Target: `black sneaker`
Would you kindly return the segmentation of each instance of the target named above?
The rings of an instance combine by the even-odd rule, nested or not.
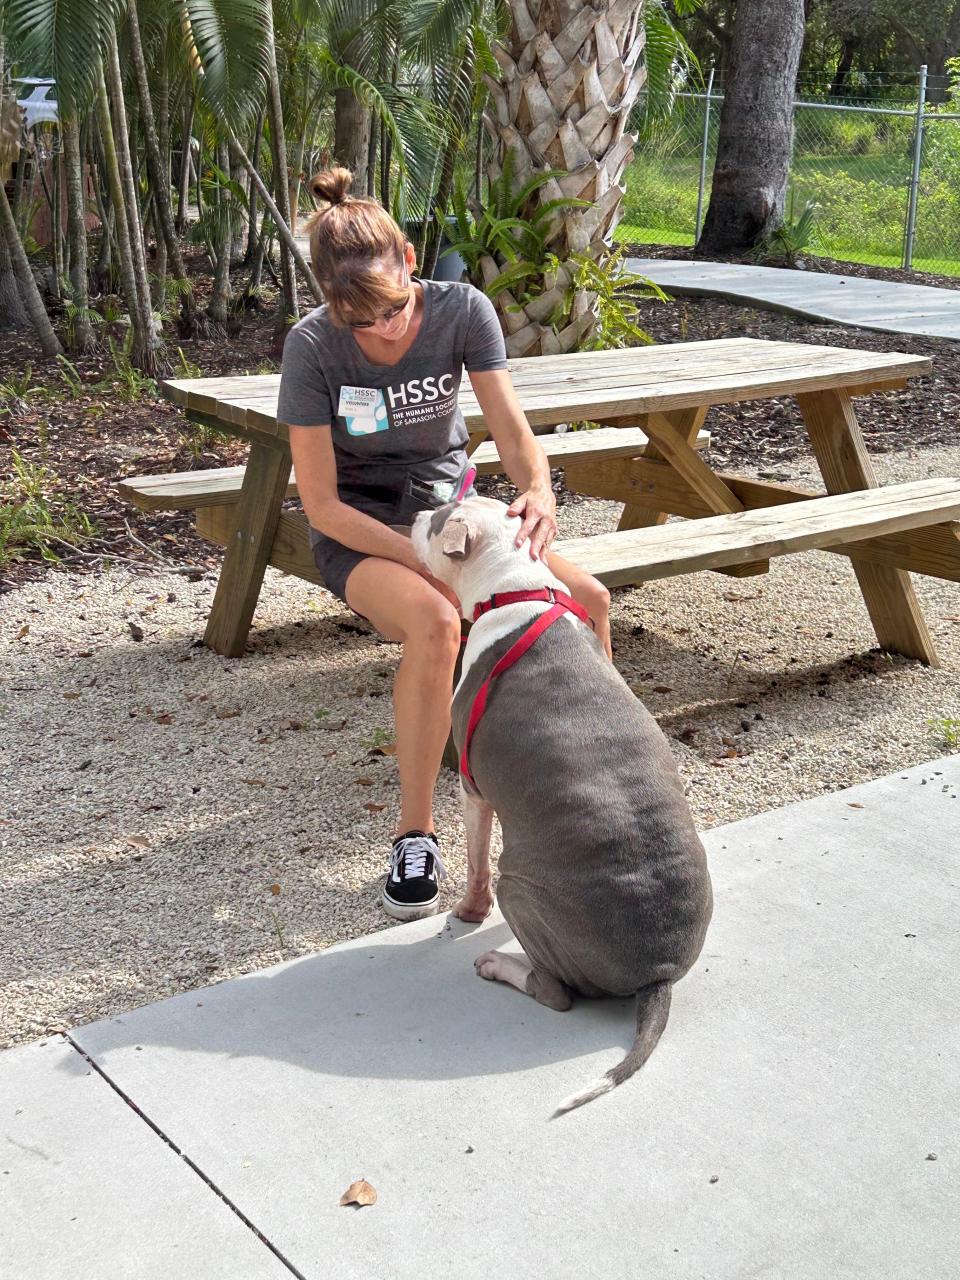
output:
[[[390,867],[383,890],[383,905],[389,915],[400,920],[411,920],[436,914],[439,901],[439,877],[445,877],[445,870],[439,855],[439,844],[435,834],[413,829],[395,838],[391,852]]]

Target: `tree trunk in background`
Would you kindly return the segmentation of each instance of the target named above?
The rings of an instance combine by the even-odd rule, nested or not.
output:
[[[37,334],[43,353],[53,357],[62,351],[61,345],[54,331],[40,295],[24,249],[18,233],[4,185],[0,182],[0,233],[4,238],[21,299],[30,321]]]
[[[143,326],[139,335],[135,331],[133,361],[144,373],[157,373],[162,360],[163,342],[154,320],[147,271],[141,219],[129,145],[129,132],[115,30],[110,29],[106,53],[106,69],[111,92],[114,142],[118,170],[122,186],[123,204],[117,211],[117,221],[125,218],[136,289],[136,304]]]
[[[643,0],[510,0],[511,26],[504,45],[494,45],[502,82],[485,77],[492,101],[491,131],[501,146],[487,173],[493,181],[500,175],[504,151],[513,151],[516,187],[522,186],[534,174],[549,168],[564,170],[563,175],[543,185],[533,196],[534,206],[565,195],[591,201],[590,208],[560,210],[554,219],[546,248],[561,258],[555,286],[520,310],[508,289],[494,300],[505,330],[509,356],[574,351],[595,325],[595,295],[580,290],[556,326],[545,324],[568,292],[577,264],[570,261],[570,253],[585,253],[598,260],[608,251],[606,241],[618,221],[624,189],[619,179],[632,156],[635,136],[625,131],[629,114],[645,82]],[[480,261],[484,284],[490,284],[503,269],[491,258]]]
[[[128,28],[131,58],[133,62],[140,104],[140,112],[146,151],[148,174],[154,201],[154,224],[157,235],[159,258],[159,245],[162,237],[173,275],[177,280],[181,311],[180,332],[185,337],[195,336],[196,328],[195,304],[192,290],[181,255],[179,241],[174,228],[168,178],[162,158],[141,40],[136,0],[128,0]]]
[[[315,276],[281,215],[277,205],[237,139],[232,133],[228,132],[228,140],[235,153],[256,185],[261,197],[270,213],[276,227],[281,246],[286,246],[290,253],[292,260],[300,270],[318,304],[323,303],[323,295]]]
[[[769,237],[782,221],[792,151],[795,86],[804,33],[803,0],[739,0],[734,22],[709,207],[696,254],[744,254]]]
[[[232,194],[225,185],[218,183],[218,191],[216,213],[216,264],[213,287],[207,310],[210,319],[220,326],[225,326],[228,317],[231,298],[230,267],[231,263],[232,235],[230,224],[230,206]],[[225,174],[229,174],[229,158],[226,140],[218,144],[217,165]]]
[[[51,293],[57,303],[62,302],[64,265],[63,256],[63,204],[62,183],[63,153],[52,156],[51,169],[52,188],[51,197],[51,254],[52,258]]]
[[[124,188],[113,130],[105,79],[101,76],[97,93],[97,107],[106,176],[108,181],[117,240],[119,275],[128,310],[133,337],[134,362],[141,368],[140,360],[145,359],[155,365],[154,349],[155,345],[150,307],[149,289],[141,292],[135,265],[125,202]]]
[[[70,288],[73,305],[77,310],[71,325],[72,335],[71,346],[74,350],[87,351],[93,346],[94,336],[89,314],[88,275],[84,188],[79,126],[76,117],[63,115],[61,125],[67,194],[67,228],[70,247]]]
[[[262,255],[262,238],[258,236],[258,191],[255,183],[248,173],[248,226],[246,251],[244,257],[244,264],[247,265],[254,261],[258,254]],[[251,162],[254,170],[258,170],[259,166],[263,132],[265,121],[265,112],[261,111],[257,118],[251,152]]]
[[[845,90],[847,78],[860,42],[859,37],[849,36],[844,39],[841,53],[829,91],[830,96],[841,96]]]
[[[0,329],[24,330],[30,328],[30,318],[24,306],[14,271],[6,236],[0,227]]]
[[[180,168],[178,178],[178,204],[175,222],[175,229],[178,235],[182,235],[186,226],[191,162],[191,141],[193,120],[195,111],[196,97],[192,90],[188,88],[188,96],[181,128],[181,147]]]
[[[350,169],[353,174],[352,193],[358,196],[365,196],[368,189],[367,171],[370,146],[371,114],[360,102],[350,88],[337,88],[335,92],[335,119],[334,164]]]
[[[272,4],[264,7],[267,19],[266,48],[268,63],[268,98],[275,205],[286,228],[290,227],[288,168],[280,86],[274,34]],[[290,325],[300,318],[293,256],[289,244],[280,233],[280,259],[282,287],[280,303],[276,311],[275,337],[279,340]]]

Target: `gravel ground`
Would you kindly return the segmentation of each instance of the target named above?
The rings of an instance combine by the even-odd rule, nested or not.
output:
[[[366,630],[329,595],[269,569],[249,654],[241,661],[223,659],[198,645],[216,580],[112,571],[98,575],[59,571],[9,592],[2,600],[2,788],[0,792],[0,1045],[9,1045],[274,963],[385,926],[377,900],[398,799],[395,760],[375,749],[392,741],[391,681],[399,650]],[[939,671],[879,653],[849,563],[840,556],[809,554],[775,561],[768,577],[737,579],[707,573],[614,593],[613,638],[619,670],[659,719],[677,755],[697,821],[705,828],[944,755],[949,745],[929,720],[960,717],[960,592],[954,584],[919,578],[916,588],[944,665]],[[444,771],[438,786],[436,818],[451,879],[445,901],[452,905],[464,878],[464,844],[455,776]],[[885,454],[876,460],[881,482],[960,473],[960,446]],[[614,528],[618,505],[590,500],[566,503],[560,510],[561,537]],[[812,479],[809,462],[779,463],[775,478]]]

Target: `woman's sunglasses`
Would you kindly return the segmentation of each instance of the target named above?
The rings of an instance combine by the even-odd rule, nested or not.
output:
[[[384,311],[377,318],[370,320],[347,321],[348,326],[352,329],[361,329],[371,327],[381,321],[388,323],[402,312],[408,304],[410,299],[410,289],[408,288],[407,297],[399,304]],[[405,272],[405,283],[409,284],[409,277]]]

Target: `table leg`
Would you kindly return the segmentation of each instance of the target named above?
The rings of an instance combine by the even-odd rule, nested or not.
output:
[[[229,658],[242,656],[280,516],[292,466],[289,449],[253,443],[250,450],[238,505],[236,529],[227,547],[213,604],[204,635],[205,645]]]
[[[687,444],[693,445],[703,424],[708,410],[704,407],[695,407],[686,409],[670,411],[662,415]],[[618,530],[631,530],[665,523],[669,513],[658,511],[633,503],[626,503],[618,525]],[[664,456],[652,440],[638,456],[665,462]],[[649,415],[644,415],[635,422],[621,425],[635,425],[646,430]]]
[[[693,492],[704,501],[711,513],[722,514],[743,510],[743,503],[708,465],[693,447],[707,412],[705,406],[682,410],[648,414],[620,425],[638,425],[647,432],[650,442],[636,458],[669,465]],[[638,529],[663,524],[671,513],[638,503],[627,498],[617,531]],[[568,482],[575,491],[578,487],[576,467],[580,467],[581,491],[591,493],[590,474],[605,465],[598,462],[576,464],[568,469]],[[766,573],[769,569],[769,561],[757,561],[718,570],[728,576],[743,577]]]
[[[841,390],[826,390],[796,395],[828,493],[833,494],[877,487],[877,480],[869,458],[849,395]],[[907,571],[860,560],[854,555],[851,560],[880,645],[884,649],[918,659],[932,666],[939,666],[939,661]]]

